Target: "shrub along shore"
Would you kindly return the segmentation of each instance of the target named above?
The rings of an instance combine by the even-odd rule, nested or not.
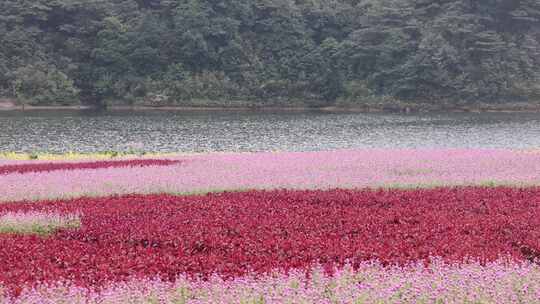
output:
[[[356,104],[344,104],[332,106],[305,106],[307,105],[272,106],[246,103],[240,106],[228,105],[227,101],[221,104],[217,102],[206,105],[189,105],[184,106],[180,105],[156,106],[140,105],[114,105],[103,107],[97,107],[90,105],[53,105],[43,106],[22,105],[14,103],[0,103],[0,111],[62,110],[97,110],[120,111],[146,111],[150,110],[169,111],[255,111],[298,112],[309,111],[365,113],[375,112],[398,113],[421,112],[437,112],[441,111],[452,112],[540,112],[540,102],[513,102],[491,103],[450,104],[404,103]]]

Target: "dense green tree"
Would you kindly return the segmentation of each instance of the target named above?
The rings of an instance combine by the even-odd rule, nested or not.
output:
[[[459,103],[519,101],[538,101],[540,94],[540,0],[217,0],[0,0],[0,96],[38,104],[69,104],[79,102],[94,104],[123,103],[214,105],[231,105],[241,101],[249,105],[281,105],[304,104],[319,106],[343,102],[353,104],[406,101],[433,103]]]
[[[53,67],[43,63],[39,63],[19,68],[14,72],[14,93],[20,102],[34,104],[46,104],[57,103],[66,105],[76,103],[79,91],[75,88],[72,80],[62,72]]]

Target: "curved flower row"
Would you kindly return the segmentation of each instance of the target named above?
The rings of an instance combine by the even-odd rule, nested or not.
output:
[[[112,168],[131,167],[165,166],[173,165],[181,162],[179,160],[159,159],[132,159],[130,160],[102,161],[87,162],[49,163],[40,163],[12,164],[0,166],[0,175],[16,173],[22,174],[32,172],[70,171],[71,170],[94,169]]]
[[[0,235],[0,284],[13,291],[26,285],[67,280],[77,286],[90,287],[102,286],[133,277],[159,277],[166,280],[175,280],[179,275],[210,276],[216,273],[226,278],[239,277],[252,273],[259,274],[277,270],[308,269],[318,263],[330,268],[348,263],[357,268],[366,261],[378,261],[384,265],[429,262],[432,257],[439,257],[448,262],[462,262],[470,259],[487,262],[506,257],[516,261],[534,261],[540,257],[540,188],[487,188],[469,187],[414,190],[383,190],[281,191],[230,193],[183,197],[164,195],[134,195],[96,199],[84,198],[68,201],[52,201],[39,203],[12,203],[0,205],[0,214],[11,212],[50,211],[81,215],[81,227],[77,230],[60,230],[46,239],[35,236]]]

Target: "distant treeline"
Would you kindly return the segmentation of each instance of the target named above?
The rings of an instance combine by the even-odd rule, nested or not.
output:
[[[0,97],[35,105],[66,104],[115,104],[251,106],[298,105],[317,106],[407,102],[461,104],[540,100],[540,1],[536,0],[1,0],[0,5]]]

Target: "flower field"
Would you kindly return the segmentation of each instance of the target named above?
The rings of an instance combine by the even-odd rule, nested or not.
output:
[[[220,153],[204,155],[192,155],[168,156],[164,159],[181,162],[152,166],[125,166],[86,170],[62,170],[5,174],[0,174],[0,201],[60,199],[84,196],[105,196],[119,194],[179,193],[183,194],[212,192],[226,190],[269,189],[285,188],[290,189],[323,189],[379,187],[426,187],[456,185],[540,185],[540,153],[535,151],[483,150],[352,150],[298,153],[285,152],[247,153]],[[52,163],[64,165],[62,161],[36,160],[0,160],[0,171],[6,166],[34,164],[38,167]],[[68,165],[72,167],[78,162],[88,163],[88,160],[70,161]]]
[[[486,150],[349,150],[311,153],[233,153],[97,160],[0,160],[0,303],[540,303],[540,154],[532,151]]]

